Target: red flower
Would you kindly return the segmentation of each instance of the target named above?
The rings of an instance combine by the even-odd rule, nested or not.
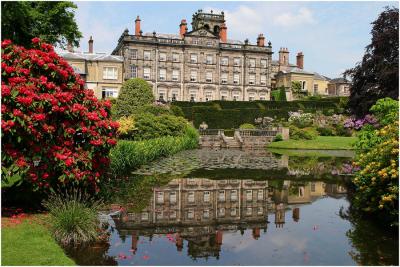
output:
[[[7,106],[3,104],[1,104],[1,112],[4,113],[7,111]]]
[[[90,143],[91,144],[95,146],[99,146],[103,144],[102,140],[98,139],[96,140],[91,140]]]
[[[40,38],[36,37],[31,40],[33,44],[36,44],[40,42],[41,41]]]
[[[27,166],[27,164],[23,156],[19,158],[16,162],[16,163],[19,167],[23,167]]]
[[[109,139],[108,138],[107,143],[111,145],[116,145],[117,143],[118,142],[114,139]]]
[[[95,121],[99,121],[101,119],[97,116],[99,115],[95,112],[89,112],[86,114],[88,119],[91,120]]]
[[[7,39],[5,40],[1,43],[1,47],[4,48],[10,45],[11,44],[12,44],[11,40]]]
[[[2,83],[1,89],[1,93],[2,97],[9,96],[11,92],[10,86],[9,88],[7,85],[3,85]]]
[[[40,114],[36,114],[32,115],[33,119],[37,121],[41,121],[45,119],[46,117],[46,115],[42,113],[38,113]]]
[[[27,97],[17,96],[16,99],[16,101],[26,106],[30,106],[32,104],[33,100],[31,97]]]
[[[22,111],[18,109],[14,109],[13,111],[13,115],[17,117],[22,117],[23,115]]]
[[[120,127],[118,126],[120,126],[118,122],[114,121],[111,121],[110,124],[111,127],[116,129]]]
[[[15,67],[7,66],[5,68],[5,72],[7,73],[11,73],[15,72]]]
[[[74,163],[74,162],[73,158],[67,158],[65,161],[65,165],[69,167],[70,166]]]
[[[66,131],[66,132],[70,134],[74,134],[76,131],[75,130],[71,128],[67,128]]]

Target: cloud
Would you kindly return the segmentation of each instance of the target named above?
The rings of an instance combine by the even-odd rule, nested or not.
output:
[[[277,16],[273,19],[274,24],[278,26],[288,27],[293,26],[299,26],[307,24],[311,24],[315,23],[315,20],[311,11],[307,8],[300,8],[297,13],[288,12],[281,14]]]

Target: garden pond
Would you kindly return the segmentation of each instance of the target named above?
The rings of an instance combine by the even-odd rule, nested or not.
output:
[[[279,154],[263,150],[225,150],[200,149],[181,152],[171,157],[158,160],[140,168],[127,177],[109,186],[113,204],[103,214],[104,228],[109,234],[108,242],[82,247],[67,249],[67,253],[80,265],[398,265],[398,235],[386,231],[375,224],[352,215],[349,208],[349,170],[353,154],[347,151],[319,151],[309,152],[289,151]]]

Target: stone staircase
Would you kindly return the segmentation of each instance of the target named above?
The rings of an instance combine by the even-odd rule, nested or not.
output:
[[[223,147],[228,148],[241,148],[241,144],[233,137],[229,137],[223,136]]]

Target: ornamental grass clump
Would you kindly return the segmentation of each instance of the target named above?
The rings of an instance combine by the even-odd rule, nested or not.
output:
[[[91,242],[96,240],[99,234],[98,230],[99,226],[98,216],[98,212],[101,206],[101,202],[93,199],[88,195],[78,190],[75,190],[71,193],[54,193],[50,194],[49,198],[43,202],[44,207],[48,209],[50,218],[49,220],[51,231],[57,241],[65,245],[71,245]]]

